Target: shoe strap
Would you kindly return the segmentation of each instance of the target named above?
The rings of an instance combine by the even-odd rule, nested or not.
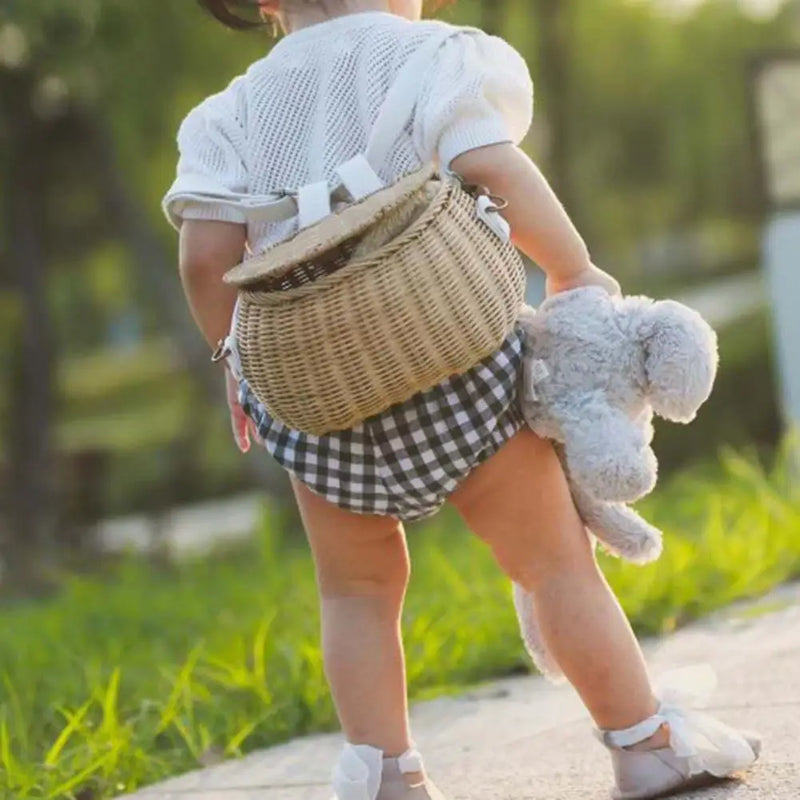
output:
[[[662,725],[668,722],[667,716],[660,712],[627,729],[617,730],[609,730],[595,729],[594,734],[607,748],[620,750],[640,743],[652,737]]]
[[[665,723],[670,724],[674,739],[676,731],[684,728],[683,719],[686,708],[700,706],[706,704],[716,683],[716,676],[709,664],[699,664],[667,671],[656,680],[654,686],[655,694],[659,701],[659,707],[656,714],[629,728],[621,730],[595,730],[595,736],[610,749],[621,749],[635,745],[651,737]]]
[[[388,760],[380,749],[364,745],[354,745],[347,743],[344,747],[333,775],[333,786],[335,793],[335,800],[376,800],[380,788],[383,763]],[[396,759],[400,772],[404,774],[420,773],[424,771],[422,756],[416,749],[412,747]]]
[[[416,749],[411,748],[397,758],[398,765],[401,773],[406,774],[420,773],[424,772],[424,766],[421,754]]]
[[[670,729],[669,748],[676,757],[686,759],[686,774],[694,775],[706,772],[719,777],[728,775],[753,763],[756,757],[753,748],[741,733],[711,716],[691,707],[705,703],[715,680],[714,672],[706,665],[671,671],[663,674],[655,687],[660,706],[656,714],[629,728],[621,730],[599,730],[595,732],[600,741],[611,749],[621,750],[641,742],[653,735],[664,722]]]

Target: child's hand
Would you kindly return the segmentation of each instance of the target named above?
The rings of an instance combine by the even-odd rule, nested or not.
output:
[[[259,439],[254,423],[245,413],[238,399],[238,383],[229,370],[225,369],[226,398],[230,410],[232,429],[235,442],[242,453],[246,453],[250,450],[251,438]]]
[[[586,286],[598,286],[611,295],[621,294],[621,288],[616,279],[596,266],[591,264],[580,271],[569,277],[548,277],[546,284],[546,292],[548,297],[558,293]]]

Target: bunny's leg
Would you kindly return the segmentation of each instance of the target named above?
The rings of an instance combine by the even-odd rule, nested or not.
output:
[[[578,491],[572,486],[573,498],[592,544],[599,540],[607,552],[631,562],[641,564],[657,559],[662,549],[661,532],[648,523],[632,509],[622,504],[604,503]],[[564,677],[559,665],[546,646],[537,619],[535,597],[516,582],[513,587],[513,596],[522,638],[529,653],[537,668],[553,682],[560,682]]]
[[[608,503],[600,501],[578,490],[572,486],[573,497],[580,515],[587,528],[596,536],[605,550],[615,556],[636,564],[645,564],[656,560],[662,553],[662,536],[660,531],[645,520],[629,506],[619,503]]]

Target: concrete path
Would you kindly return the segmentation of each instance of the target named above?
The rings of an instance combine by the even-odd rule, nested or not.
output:
[[[176,559],[208,555],[217,546],[232,544],[250,539],[256,529],[265,498],[261,492],[251,492],[222,500],[214,500],[170,510],[158,516],[138,515],[108,520],[100,523],[94,528],[93,535],[102,550],[111,553],[132,552],[147,553],[163,547]]]
[[[570,687],[555,687],[536,677],[507,679],[455,697],[418,704],[411,712],[415,734],[432,774],[451,800],[589,800],[606,797],[611,778],[606,752],[591,738],[588,717]],[[759,730],[766,736],[763,758],[744,780],[683,797],[710,800],[797,800],[800,796],[800,583],[783,588],[756,603],[739,605],[664,639],[644,643],[652,674],[674,667],[708,661],[717,671],[721,683],[708,708],[725,721]],[[306,738],[204,771],[195,772],[130,796],[131,800],[330,800],[327,779],[341,744],[339,736],[327,735]]]

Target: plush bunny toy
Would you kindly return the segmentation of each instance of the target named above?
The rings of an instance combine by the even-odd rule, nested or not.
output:
[[[559,294],[545,301],[538,311],[526,310],[520,321],[526,334],[526,370],[523,400],[526,419],[536,432],[563,444],[567,466],[574,482],[597,499],[630,503],[651,491],[656,481],[657,463],[650,444],[652,412],[672,421],[689,423],[710,394],[716,372],[717,354],[715,333],[698,313],[675,301],[656,302],[644,297],[612,297],[598,287],[587,287]]]
[[[671,421],[689,423],[711,393],[718,362],[716,334],[698,313],[675,301],[655,301],[642,297],[613,297],[595,286],[564,292],[546,300],[537,311],[526,307],[520,319],[525,335],[523,409],[527,422],[536,433],[555,441],[579,512],[588,529],[610,553],[643,564],[661,555],[661,533],[623,503],[636,501],[651,491],[656,482],[657,462],[651,447],[653,413]],[[517,585],[513,592],[524,640],[540,669],[553,678],[560,673],[540,640],[532,598]]]

